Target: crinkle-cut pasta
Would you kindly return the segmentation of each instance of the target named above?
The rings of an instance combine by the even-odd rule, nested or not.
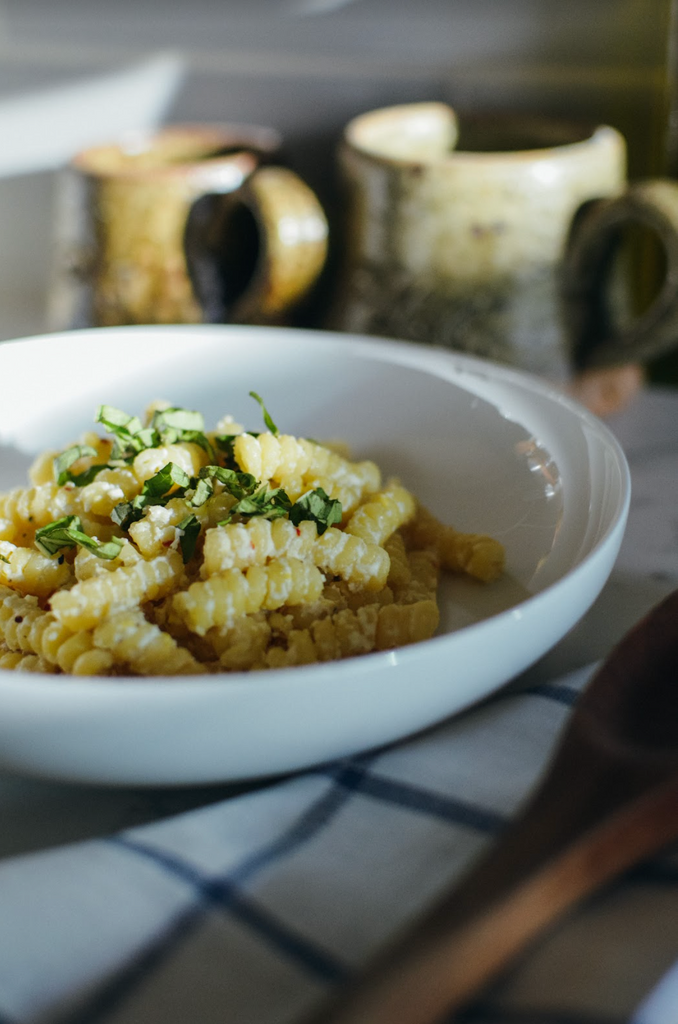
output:
[[[344,609],[327,618],[320,620],[310,628],[315,643],[318,660],[325,661],[360,655],[374,650],[376,639],[376,632],[379,610],[377,605],[366,605],[355,610]]]
[[[242,471],[249,473],[259,480],[272,480],[278,482],[284,477],[291,477],[305,474],[312,465],[314,443],[303,439],[298,439],[290,435],[275,435],[265,432],[255,437],[247,433],[243,433],[237,436],[234,446],[235,458]]]
[[[10,651],[0,645],[0,669],[23,672],[40,673],[48,673],[53,671],[52,667],[37,655],[18,651]]]
[[[64,672],[77,675],[95,675],[104,674],[113,662],[111,658],[93,650],[92,633],[88,631],[73,633],[57,622],[53,614],[42,610],[34,597],[23,597],[8,588],[0,587],[0,635],[6,647],[13,651],[37,657],[43,666],[38,671],[54,671],[58,669]]]
[[[106,674],[113,664],[113,660],[109,653],[96,650],[94,646],[92,630],[82,630],[62,638],[56,651],[56,663],[63,672],[74,675],[95,675]],[[48,633],[51,628],[53,634],[57,636],[57,630],[51,627],[45,632]]]
[[[252,435],[227,415],[206,436],[215,449],[181,440],[149,448],[111,465],[113,442],[94,433],[83,434],[78,443],[94,450],[69,466],[70,479],[97,465],[97,473],[89,483],[56,485],[57,452],[48,451],[37,457],[28,473],[32,484],[0,496],[0,659],[19,670],[103,676],[177,674],[262,670],[356,656],[428,639],[438,626],[437,589],[441,565],[488,581],[503,570],[504,548],[490,537],[461,533],[441,523],[395,478],[382,485],[379,467],[371,460],[353,461],[349,449],[273,432]],[[310,518],[295,524],[290,517],[232,515],[239,491],[210,471],[208,487],[195,485],[201,469],[211,462],[234,468],[217,437],[229,435],[236,468],[253,475],[262,490],[282,487],[291,503],[319,488],[341,503],[341,523],[330,526]],[[78,516],[80,529],[94,541],[122,540],[120,552],[112,559],[93,542],[47,557],[35,543],[35,531],[65,516]],[[172,462],[194,480],[186,487],[150,499],[139,519],[123,526],[113,520],[116,505],[134,500],[147,480]],[[172,403],[157,400],[146,409],[144,423]],[[182,521],[191,519],[191,545],[182,544]],[[305,515],[301,504],[291,516]]]
[[[356,610],[343,609],[316,621],[305,628],[296,628],[292,616],[279,614],[271,617],[276,642],[271,645],[265,655],[265,665],[269,668],[280,668],[322,661],[328,661],[365,654],[375,649],[379,610],[377,605],[366,605]]]
[[[78,498],[78,508],[87,513],[98,516],[110,516],[113,509],[117,504],[132,499],[139,491],[139,482],[132,471],[124,467],[115,467],[100,471],[92,482],[79,489]]]
[[[271,636],[271,628],[269,620],[260,614],[245,617],[239,620],[236,626],[221,630],[213,630],[208,636],[218,657],[217,666],[221,671],[245,671],[265,667],[265,655]]]
[[[234,447],[235,458],[241,469],[261,480],[270,480],[281,485],[287,483],[292,489],[297,488],[299,476],[308,489],[323,485],[315,481],[324,481],[326,493],[331,493],[332,483],[347,491],[355,490],[362,494],[377,491],[381,484],[381,473],[373,461],[352,462],[336,452],[314,442],[287,435],[260,434],[256,437],[243,433],[237,437]]]
[[[443,567],[452,571],[463,572],[484,582],[489,582],[499,577],[504,569],[505,555],[503,546],[493,538],[482,534],[458,532],[451,526],[442,523],[427,509],[420,505],[412,522],[405,527],[406,537],[414,548],[430,547],[438,552]]]
[[[192,631],[203,637],[213,627],[231,627],[239,617],[264,609],[271,610],[286,604],[293,604],[316,600],[322,591],[323,577],[316,566],[293,558],[280,558],[264,566],[252,566],[244,572],[235,568],[213,577],[193,583],[187,589],[176,594],[173,601],[173,609]]]
[[[418,601],[436,598],[440,574],[440,563],[437,553],[429,549],[411,551],[407,553],[407,559],[409,570],[409,579],[400,586],[394,586],[395,603],[402,605],[407,605]]]
[[[37,598],[31,595],[26,596],[7,586],[0,585],[0,639],[12,650],[17,650],[29,653],[42,653],[41,636],[43,629],[54,617],[39,606]]]
[[[181,532],[178,528],[180,522],[193,512],[184,498],[173,499],[166,505],[152,505],[147,508],[142,519],[129,525],[129,533],[142,555],[148,559],[158,556],[169,549],[176,550],[180,542]]]
[[[74,635],[57,621],[52,613],[41,609],[35,597],[22,595],[9,588],[0,586],[0,636],[9,649],[37,655],[50,665],[61,667],[66,666],[65,671],[72,662],[68,655],[68,648],[60,655],[62,645]]]
[[[233,496],[225,492],[213,494],[203,505],[194,508],[185,498],[173,498],[165,506],[151,505],[145,511],[143,518],[131,524],[129,528],[130,535],[145,558],[155,557],[170,549],[177,550],[183,532],[179,528],[180,523],[189,516],[194,516],[204,529],[209,529],[225,518],[235,502]]]
[[[285,556],[300,559],[310,558],[318,535],[316,525],[309,520],[303,521],[296,527],[289,519],[280,518],[274,519],[253,518],[246,523],[233,523],[208,530],[205,535],[201,573],[203,578],[234,568],[244,569],[252,565],[265,565],[269,560]]]
[[[62,556],[50,557],[35,549],[15,546],[10,542],[0,540],[0,583],[8,585],[21,593],[34,595],[41,598],[47,598],[57,589],[68,585],[73,579],[73,568]]]
[[[382,547],[346,533],[334,527],[329,527],[316,541],[313,551],[313,559],[320,568],[345,580],[351,589],[379,590],[385,585],[388,575],[390,561],[386,550]]]
[[[59,452],[55,450],[49,450],[38,454],[33,461],[28,470],[28,480],[35,486],[54,482],[54,459],[58,456]]]
[[[114,559],[102,559],[93,552],[83,547],[77,549],[73,563],[73,568],[76,580],[81,581],[97,576],[109,573],[121,567],[130,566],[141,560],[142,556],[136,548],[124,538],[120,552]]]
[[[271,646],[265,656],[266,667],[275,669],[313,663],[319,660],[315,644],[308,630],[293,630],[289,635],[287,647]]]
[[[52,610],[59,621],[73,631],[92,629],[104,618],[117,612],[126,610],[146,601],[151,601],[163,596],[178,585],[183,573],[182,555],[169,550],[164,556],[147,561],[141,560],[133,565],[121,567],[111,572],[76,583],[70,590],[54,593],[50,602]]]
[[[384,650],[426,640],[433,636],[439,624],[439,610],[435,599],[426,599],[407,604],[389,604],[379,608],[376,637],[376,650]]]
[[[360,506],[349,518],[344,528],[346,532],[374,544],[383,545],[390,535],[411,519],[416,511],[416,503],[413,495],[396,481],[390,481],[385,489],[375,494]]]
[[[0,517],[9,521],[13,528],[12,536],[7,538],[15,543],[23,546],[32,544],[36,530],[58,518],[75,513],[74,488],[58,487],[54,482],[28,488],[18,487],[0,496]]]
[[[103,438],[94,432],[88,432],[83,433],[78,443],[83,446],[87,446],[94,449],[95,453],[93,456],[85,456],[77,460],[71,465],[70,470],[73,474],[82,473],[93,465],[106,463],[110,457],[113,443],[107,438]],[[61,452],[48,450],[37,455],[28,471],[29,479],[34,485],[38,485],[55,482],[55,475],[54,460]]]
[[[174,638],[154,624],[147,621],[141,611],[135,609],[119,613],[96,627],[93,633],[94,645],[111,655],[115,663],[126,666],[139,675],[174,675],[199,674],[206,671],[205,666],[197,662],[191,653],[177,644]]]
[[[387,583],[388,587],[395,590],[401,590],[409,584],[411,577],[411,571],[408,559],[408,554],[401,530],[396,530],[384,543],[384,547],[389,556],[390,562]]]
[[[205,450],[197,444],[187,442],[159,446],[142,450],[133,460],[132,469],[139,483],[142,484],[170,463],[174,464],[191,476],[196,476],[202,467],[208,464],[209,458]]]
[[[345,485],[335,478],[319,476],[310,480],[304,479],[302,493],[306,491],[321,488],[332,498],[337,500],[341,503],[342,511],[342,520],[345,521],[364,499],[365,493],[362,487]]]

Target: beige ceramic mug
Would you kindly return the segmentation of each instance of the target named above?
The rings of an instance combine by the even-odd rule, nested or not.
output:
[[[258,126],[196,124],[180,125],[80,152],[66,171],[58,213],[55,284],[51,295],[50,324],[54,327],[156,323],[229,322],[267,324],[286,324],[314,285],[325,263],[328,225],[315,193],[292,171],[277,164],[281,141],[276,131]]]
[[[437,344],[490,358],[561,381],[586,367],[629,364],[678,346],[678,183],[660,181],[627,187],[625,141],[618,131],[606,125],[592,129],[543,119],[502,115],[460,118],[444,103],[422,103],[382,109],[359,116],[347,125],[339,154],[344,190],[346,230],[342,265],[329,325],[336,328]],[[661,294],[641,318],[628,320],[616,309],[620,293],[614,256],[626,223],[637,221],[655,231],[666,254],[667,270]]]

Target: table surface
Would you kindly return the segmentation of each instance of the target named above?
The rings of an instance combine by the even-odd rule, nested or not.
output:
[[[678,391],[650,386],[642,391],[624,411],[607,420],[625,450],[631,469],[633,489],[628,526],[618,561],[599,598],[580,622],[559,644],[515,682],[520,686],[544,682],[603,657],[630,626],[678,584]],[[0,772],[0,858],[91,837],[104,835],[215,801],[243,789],[227,785],[180,789],[119,789],[56,783]]]

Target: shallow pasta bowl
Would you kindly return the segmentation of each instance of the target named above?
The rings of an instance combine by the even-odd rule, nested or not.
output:
[[[434,639],[397,650],[300,668],[183,678],[81,678],[0,671],[0,764],[18,771],[96,783],[168,785],[251,779],[296,770],[396,740],[461,710],[497,689],[538,659],[576,623],[600,592],[614,564],[622,540],[630,497],[629,473],[622,451],[607,427],[561,393],[536,379],[484,361],[411,344],[292,329],[208,326],[98,328],[1,344],[0,376],[6,386],[0,413],[0,491],[22,483],[36,452],[70,444],[91,425],[96,407],[105,402],[138,414],[156,397],[203,412],[209,426],[228,411],[247,425],[253,424],[252,389],[262,396],[280,428],[296,435],[347,440],[355,457],[375,459],[387,475],[395,475],[441,518],[461,530],[492,534],[507,548],[507,573],[499,582],[487,585],[447,576],[441,587],[441,627]]]

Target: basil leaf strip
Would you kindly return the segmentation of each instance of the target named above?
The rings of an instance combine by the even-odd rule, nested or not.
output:
[[[163,444],[171,444],[180,442],[197,444],[206,451],[210,459],[214,460],[214,449],[204,432],[204,420],[202,414],[198,412],[178,407],[173,407],[156,411],[153,417],[152,426],[159,434]]]
[[[264,422],[268,430],[275,436],[279,435],[279,431],[268,412],[261,397],[254,391],[249,392],[250,397],[254,398],[260,405],[263,415]]]
[[[189,502],[192,507],[198,507],[204,504],[214,493],[214,489],[209,480],[200,478],[197,483],[193,493],[189,498]]]
[[[308,520],[315,522],[318,534],[322,535],[328,527],[341,522],[342,514],[342,505],[338,499],[331,499],[322,488],[318,487],[299,498],[290,509],[289,516],[294,525],[298,525],[301,521]]]
[[[130,460],[139,452],[148,448],[158,446],[159,436],[153,427],[144,428],[140,419],[135,416],[130,416],[115,407],[107,405],[103,405],[98,408],[95,421],[103,424],[116,438],[116,444],[112,453],[112,459]]]
[[[223,467],[210,465],[202,468],[199,473],[200,479],[215,479],[222,483],[227,491],[235,497],[240,499],[253,494],[259,486],[259,482],[253,475]]]
[[[123,541],[115,538],[108,542],[100,543],[81,530],[81,519],[76,515],[71,515],[52,522],[36,531],[35,540],[36,546],[45,554],[50,556],[65,548],[71,548],[79,545],[91,551],[98,557],[109,560],[116,558],[123,546]]]
[[[146,496],[150,498],[161,497],[165,495],[175,486],[184,489],[191,485],[191,478],[181,467],[170,461],[155,474],[144,482],[139,496]]]
[[[158,410],[154,413],[152,425],[161,433],[168,428],[182,432],[204,432],[204,418],[200,412],[189,410],[179,407],[171,407]]]
[[[59,487],[70,481],[75,481],[74,475],[69,472],[70,467],[80,458],[97,456],[97,452],[92,446],[86,445],[74,445],[64,451],[53,460],[56,482]],[[97,472],[105,467],[105,465],[101,465],[97,468]],[[79,476],[87,475],[84,473]]]
[[[132,523],[141,519],[146,508],[151,505],[165,505],[170,498],[182,496],[187,488],[192,484],[192,479],[185,471],[171,461],[155,474],[144,482],[141,492],[130,502],[122,502],[116,505],[111,512],[111,519],[123,529],[127,530]]]
[[[189,515],[178,524],[177,529],[181,531],[180,544],[184,565],[190,560],[194,553],[197,541],[201,528],[200,522],[195,515]]]
[[[289,514],[292,504],[290,498],[282,488],[276,488],[270,491],[265,485],[253,494],[245,496],[241,499],[230,509],[227,517],[220,521],[218,525],[226,525],[231,522],[235,516],[239,516],[247,520],[255,516],[270,519],[278,518]]]

